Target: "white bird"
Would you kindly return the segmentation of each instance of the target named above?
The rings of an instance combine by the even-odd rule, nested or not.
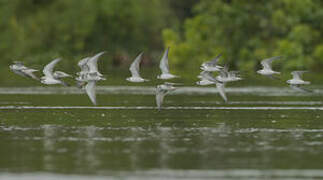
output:
[[[90,58],[91,57],[86,57],[82,59],[78,62],[78,66],[80,67],[81,71],[77,73],[75,73],[79,76],[75,78],[77,82],[77,84],[76,82],[78,88],[82,89],[86,84],[86,76],[89,71],[89,67],[88,67],[87,63]]]
[[[64,72],[60,71],[55,71],[53,74],[54,78],[56,79],[60,79],[69,77],[73,77],[72,76]]]
[[[90,59],[90,57],[86,57],[82,59],[78,62],[78,66],[80,67],[81,71],[76,74],[80,76],[87,73],[88,71],[89,73],[89,68],[87,64],[89,59]]]
[[[239,77],[239,71],[229,71],[228,65],[225,65],[223,69],[220,70],[220,73],[216,78],[218,81],[226,83],[229,82],[237,81],[242,79],[243,78]]]
[[[106,52],[101,52],[90,58],[85,58],[80,61],[79,62],[78,64],[82,71],[77,74],[80,76],[75,79],[80,83],[81,83],[80,86],[82,86],[86,83],[87,83],[85,86],[85,90],[92,103],[95,105],[97,105],[96,98],[96,94],[95,90],[97,81],[103,80],[107,80],[106,79],[102,77],[104,76],[98,71],[98,67],[97,62],[100,56],[104,54]]]
[[[156,78],[161,79],[167,80],[165,79],[170,79],[178,77],[179,76],[174,75],[169,72],[168,56],[169,48],[170,50],[169,46],[164,53],[159,66],[161,71],[161,75],[156,76],[158,77]]]
[[[143,52],[139,54],[136,58],[131,65],[129,69],[131,73],[132,76],[127,78],[126,80],[132,82],[144,82],[149,80],[147,80],[142,78],[140,75],[139,71],[140,67],[140,63],[142,59]]]
[[[218,81],[214,76],[213,78],[212,72],[208,71],[204,71],[200,74],[202,78],[202,80],[206,81],[205,80],[209,82],[212,82],[212,84],[215,84],[218,90],[220,95],[226,103],[228,101],[225,91],[225,82]]]
[[[291,88],[296,90],[299,91],[306,92],[310,92],[310,90],[305,89],[300,86],[305,85],[307,85],[311,83],[308,81],[303,81],[301,77],[303,73],[308,72],[306,71],[294,71],[292,72],[291,73],[293,77],[292,79],[288,80],[287,81],[287,82],[290,86]]]
[[[203,71],[199,74],[201,75],[196,76],[201,80],[195,83],[198,85],[204,86],[214,84],[214,82],[208,80],[203,77],[203,73],[205,73],[205,71]]]
[[[9,66],[9,67],[14,73],[24,77],[31,78],[35,80],[39,81],[39,78],[34,74],[33,73],[38,71],[39,70],[32,69],[25,66],[24,65],[23,63],[19,61],[15,61],[14,64]]]
[[[263,66],[263,69],[257,71],[257,73],[258,73],[262,75],[266,76],[273,79],[276,78],[272,75],[276,74],[280,74],[280,72],[277,72],[272,70],[272,66],[271,65],[273,61],[281,58],[281,56],[277,56],[273,57],[270,57],[272,58],[265,59],[261,61],[261,65]]]
[[[156,90],[156,94],[155,99],[156,97],[156,102],[158,110],[162,110],[161,109],[165,95],[166,95],[171,92],[177,89],[175,88],[177,87],[172,86],[176,84],[172,83],[167,83],[167,82],[163,84],[157,86]]]
[[[41,83],[49,85],[55,84],[59,84],[66,85],[64,82],[59,79],[55,78],[53,71],[55,66],[56,66],[56,64],[62,59],[58,58],[56,59],[55,59],[45,66],[43,70],[43,74],[46,76],[41,77]]]
[[[216,86],[219,92],[219,93],[225,102],[229,101],[228,100],[225,92],[225,83],[221,82],[216,82]]]
[[[215,71],[219,71],[224,67],[217,65],[218,61],[222,54],[220,54],[213,59],[213,60],[206,62],[203,63],[200,68],[204,71],[209,71],[213,72]]]
[[[94,105],[97,105],[96,98],[96,94],[95,89],[96,85],[96,81],[90,81],[86,84],[85,89],[87,94],[91,101]]]
[[[87,60],[87,63],[86,63],[89,69],[89,71],[88,72],[93,74],[93,73],[97,74],[97,75],[102,77],[103,75],[98,71],[98,67],[97,62],[100,56],[104,54],[106,52],[104,51],[99,53]]]

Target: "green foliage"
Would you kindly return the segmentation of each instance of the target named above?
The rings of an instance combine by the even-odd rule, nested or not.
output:
[[[320,22],[323,16],[323,2],[316,0],[277,0],[269,1],[261,0],[257,1],[221,0],[217,1],[209,0],[203,0],[194,7],[195,16],[191,18],[187,19],[183,25],[184,32],[166,29],[163,35],[165,46],[173,46],[170,56],[179,66],[198,70],[198,66],[204,61],[209,60],[214,57],[219,53],[223,53],[222,63],[229,63],[234,67],[244,70],[252,71],[259,66],[259,61],[267,57],[279,55],[285,56],[283,61],[279,64],[281,68],[288,69],[292,69],[297,68],[302,69],[309,68],[314,69],[318,66],[322,66],[323,62],[322,33],[323,26]]]
[[[7,64],[14,60],[21,60],[26,61],[30,64],[44,64],[48,62],[53,58],[62,57],[67,60],[62,61],[63,65],[68,68],[75,66],[76,61],[85,56],[90,55],[103,50],[107,51],[109,56],[112,57],[125,52],[132,54],[136,54],[143,50],[149,50],[154,51],[162,49],[162,43],[161,32],[163,28],[176,23],[176,19],[170,20],[171,12],[168,4],[163,1],[156,0],[67,0],[2,0],[0,3],[0,15],[1,19],[0,24],[1,31],[0,35],[1,41],[0,47],[1,63]]]

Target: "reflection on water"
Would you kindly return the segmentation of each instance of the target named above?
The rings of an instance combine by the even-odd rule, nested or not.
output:
[[[300,168],[307,162],[313,160],[322,160],[323,134],[323,129],[277,129],[257,128],[235,129],[223,123],[215,127],[186,128],[172,127],[119,127],[111,128],[89,126],[81,127],[73,126],[69,127],[49,125],[33,128],[26,128],[14,126],[10,127],[1,126],[0,131],[2,138],[1,146],[2,152],[6,152],[6,156],[0,160],[1,169],[8,165],[14,169],[22,168],[28,171],[39,170],[53,172],[85,173],[104,174],[111,170],[126,171],[130,170],[157,169],[214,169],[239,168],[264,169],[288,166],[294,168]],[[28,166],[23,162],[16,162],[15,154],[21,152],[21,146],[25,148],[23,155],[34,162],[33,166]],[[322,168],[322,164],[315,163],[310,165],[314,168]],[[290,165],[290,161],[299,159]]]
[[[155,108],[152,94],[154,89],[150,87],[144,88],[132,87],[133,94],[117,95],[108,93],[116,90],[122,93],[128,91],[119,87],[100,87],[99,99],[106,104],[97,107],[88,105],[88,100],[86,96],[75,95],[79,90],[61,88],[37,89],[13,89],[28,95],[0,95],[4,103],[0,103],[0,179],[127,179],[297,179],[323,178],[323,120],[323,101],[315,95],[276,97],[275,93],[279,93],[279,89],[249,88],[242,89],[232,88],[229,93],[233,93],[232,102],[224,104],[217,95],[208,96],[214,92],[214,88],[188,89],[183,88],[177,96],[169,96],[165,102],[165,108],[159,112]],[[35,96],[33,92],[54,93],[60,93],[56,94]],[[263,92],[272,93],[270,97],[264,98],[260,96]],[[147,96],[134,94],[144,91],[151,94]],[[288,93],[289,89],[283,89],[283,93]],[[0,88],[0,94],[4,92],[4,88]],[[238,90],[245,92],[238,95]],[[186,96],[191,93],[196,95]],[[246,95],[247,92],[253,95]],[[61,95],[65,93],[70,95]]]
[[[298,92],[288,87],[267,87],[251,86],[249,87],[227,87],[226,92],[230,94],[250,94],[260,96],[291,96],[291,94],[294,96],[321,96],[323,93],[322,87],[317,87],[313,91],[313,93]],[[12,87],[8,88],[2,87],[0,90],[0,94],[62,94],[84,94],[84,91],[79,89],[75,87],[15,87],[17,88]],[[155,94],[155,87],[141,86],[97,86],[96,90],[98,94],[140,94],[149,95]],[[186,94],[190,95],[195,94],[201,95],[212,94],[217,94],[218,90],[214,87],[180,87],[175,91],[170,94]]]
[[[275,106],[245,107],[245,106],[238,107],[216,106],[218,107],[202,106],[198,107],[186,106],[167,106],[169,107],[164,107],[161,109],[170,110],[323,110],[323,107],[300,106],[293,107],[289,106],[285,107]],[[46,110],[54,109],[69,110],[73,109],[77,109],[110,110],[156,110],[159,108],[152,106],[101,106],[97,107],[91,106],[0,106],[0,109],[5,110],[12,109],[16,110],[27,109],[48,109]]]
[[[116,180],[114,179],[121,180],[166,180],[164,179],[173,180],[194,180],[198,179],[205,180],[215,179],[228,180],[236,179],[243,180],[270,179],[290,180],[301,179],[303,180],[308,179],[323,179],[323,170],[310,169],[304,170],[293,169],[289,170],[270,170],[248,169],[237,169],[235,170],[157,170],[139,171],[132,173],[128,173],[124,172],[120,173],[112,173],[109,175],[88,176],[72,175],[57,174],[41,173],[37,173],[13,174],[0,174],[0,179],[9,180],[33,180],[37,179],[46,180],[58,180],[56,179],[65,180]]]

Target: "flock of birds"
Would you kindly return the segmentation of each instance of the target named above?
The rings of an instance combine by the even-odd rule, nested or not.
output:
[[[221,56],[221,54],[211,60],[202,64],[200,68],[203,71],[197,76],[200,80],[195,84],[203,86],[215,84],[221,96],[226,103],[228,100],[225,91],[225,87],[226,83],[242,80],[239,74],[239,71],[229,71],[228,65],[222,66],[218,65],[218,62]],[[81,70],[80,72],[76,73],[77,77],[75,79],[79,88],[84,89],[93,104],[96,105],[96,94],[95,89],[97,81],[106,80],[103,75],[99,71],[97,61],[105,52],[101,52],[91,57],[87,57],[80,60],[78,64]],[[62,79],[74,76],[61,71],[54,71],[56,64],[62,60],[59,58],[53,60],[43,68],[43,77],[39,78],[33,73],[39,70],[26,67],[21,61],[14,61],[14,64],[10,65],[10,69],[15,73],[22,76],[34,79],[42,83],[47,85],[60,84],[66,86],[70,86]],[[156,91],[156,103],[159,110],[161,109],[165,95],[177,89],[175,86],[181,84],[166,82],[157,86]],[[143,51],[134,60],[129,69],[132,75],[125,80],[135,83],[150,81],[141,77],[140,72],[140,65],[143,55]],[[271,65],[273,61],[280,59],[282,56],[276,56],[261,61],[262,68],[256,72],[273,79],[277,79],[276,75],[281,73],[273,70]],[[161,71],[161,74],[157,76],[158,79],[167,80],[180,77],[169,73],[168,57],[169,47],[168,47],[161,58],[159,67]],[[294,71],[290,74],[294,77],[286,82],[294,89],[303,92],[309,92],[309,90],[303,88],[302,85],[308,85],[310,82],[302,80],[301,76],[305,71]],[[214,72],[218,72],[217,76],[212,75]]]

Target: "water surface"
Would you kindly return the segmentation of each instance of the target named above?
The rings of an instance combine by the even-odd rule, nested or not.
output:
[[[295,93],[285,88],[267,88],[263,87],[231,88],[228,93],[230,103],[223,103],[215,88],[199,88],[185,87],[166,97],[163,111],[158,112],[155,107],[153,87],[136,87],[128,88],[121,86],[117,87],[98,87],[98,107],[92,106],[82,91],[72,88],[0,88],[0,179],[166,179],[304,179],[323,178],[323,102],[320,89],[313,94]]]

